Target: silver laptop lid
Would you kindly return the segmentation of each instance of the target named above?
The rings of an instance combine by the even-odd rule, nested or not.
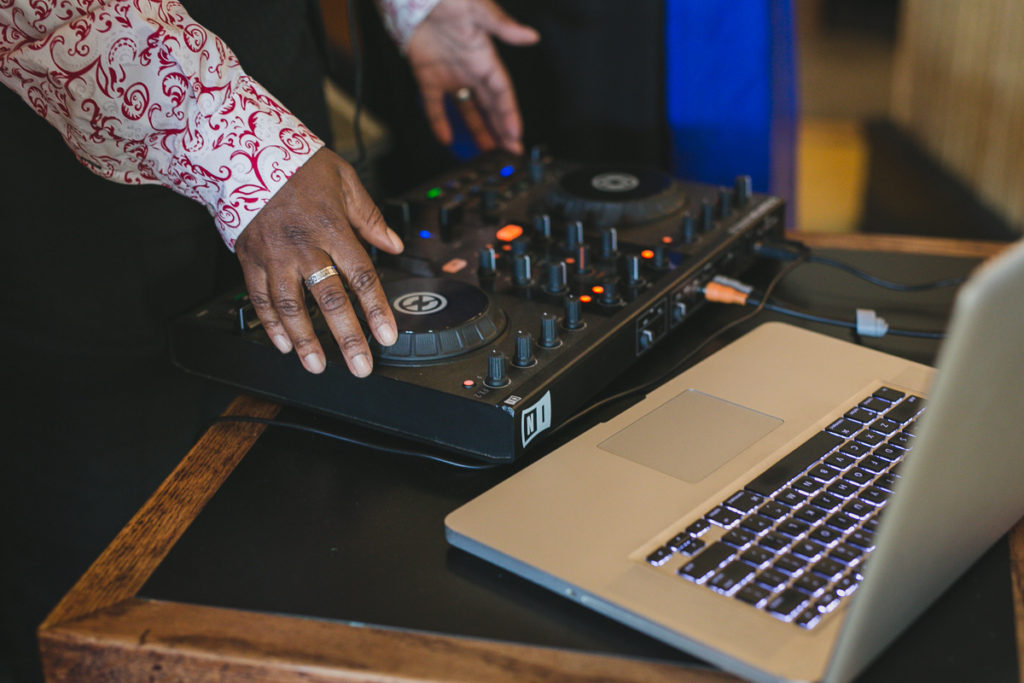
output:
[[[1023,242],[983,267],[958,294],[948,335],[940,351],[937,372],[914,452],[903,467],[903,478],[888,505],[864,579],[847,613],[826,680],[845,681],[856,675],[976,559],[1024,515],[1024,246]]]

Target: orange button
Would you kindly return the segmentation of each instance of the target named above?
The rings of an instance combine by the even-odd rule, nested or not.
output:
[[[600,285],[596,285],[592,287],[592,292],[595,294],[602,294],[604,291],[604,287]]]
[[[460,258],[452,258],[442,266],[442,270],[447,273],[454,274],[463,270],[468,264],[467,260]]]
[[[523,232],[523,228],[521,226],[514,224],[507,224],[496,232],[497,239],[504,242],[510,242],[515,240],[522,236]]]
[[[674,241],[673,240],[671,236],[666,235],[661,238],[662,243],[666,244],[670,244]]]
[[[584,294],[579,297],[579,301],[580,301],[584,303],[588,303],[592,301],[592,297],[590,295]]]
[[[641,251],[641,257],[645,259],[652,259],[654,256],[654,251],[649,249],[648,249]]]

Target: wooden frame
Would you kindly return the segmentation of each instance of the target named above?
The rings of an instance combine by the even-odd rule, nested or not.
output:
[[[50,681],[112,680],[240,680],[253,681],[434,680],[508,681],[513,680],[732,681],[734,676],[715,670],[485,640],[352,625],[296,616],[284,616],[145,599],[136,595],[166,555],[265,429],[253,423],[219,422],[207,432],[38,628],[45,677]],[[991,256],[1006,245],[994,243],[862,235],[800,235],[801,240],[813,246],[979,257]],[[1024,660],[1024,520],[1009,533],[1018,663]],[[243,395],[230,404],[227,414],[275,417],[278,405]]]

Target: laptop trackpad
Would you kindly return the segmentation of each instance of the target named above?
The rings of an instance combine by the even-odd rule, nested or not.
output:
[[[781,424],[783,420],[694,390],[686,390],[598,445],[602,449],[690,483],[698,482]]]

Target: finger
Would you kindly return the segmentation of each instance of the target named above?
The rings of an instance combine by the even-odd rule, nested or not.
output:
[[[373,366],[371,353],[360,325],[350,302],[340,277],[330,277],[313,285],[310,289],[345,360],[350,372],[357,377],[364,377],[370,374]]]
[[[331,254],[341,270],[350,290],[357,298],[364,317],[375,339],[383,346],[391,346],[397,339],[397,325],[373,263],[367,258],[349,250],[342,250]],[[337,341],[348,361],[350,354],[346,352],[346,345],[351,345],[351,356],[363,350],[358,345],[346,337]],[[354,317],[343,321],[339,318],[337,330],[332,325],[332,330],[337,334],[339,330],[349,332],[351,323],[357,324]],[[359,340],[365,345],[360,329]]]
[[[493,135],[478,105],[472,99],[458,103],[459,109],[465,123],[479,150],[484,152],[493,150],[497,145]]]
[[[521,153],[522,120],[510,77],[500,63],[495,61],[494,67],[483,77],[482,86],[478,92],[478,102],[483,108],[491,124],[491,128],[496,132],[504,148],[515,153]]]
[[[518,22],[494,3],[488,0],[476,4],[480,14],[475,18],[480,26],[506,43],[519,46],[536,44],[540,39],[540,35],[534,28]]]
[[[307,274],[287,270],[283,272],[272,270],[268,273],[268,281],[271,304],[295,350],[304,368],[314,374],[322,373],[327,366],[323,350],[315,334],[305,304],[305,295],[300,281],[318,268],[311,268]]]
[[[397,339],[397,325],[378,277],[376,269],[364,250],[353,239],[349,245],[344,239],[332,243],[329,252],[335,263],[341,267],[343,275],[351,290],[357,297],[373,336],[384,346],[391,346]],[[372,243],[380,242],[385,231],[398,242],[401,252],[401,241],[387,226],[377,206],[353,173],[342,174],[345,185],[346,209],[350,225],[361,236]]]
[[[269,292],[267,273],[263,268],[249,264],[240,260],[242,264],[244,281],[247,289],[250,301],[265,331],[277,349],[282,353],[289,353],[293,348],[292,344],[284,327],[272,304]]]
[[[450,145],[454,139],[447,113],[444,106],[443,92],[433,89],[421,91],[423,101],[424,111],[432,131],[439,142],[444,145]]]

